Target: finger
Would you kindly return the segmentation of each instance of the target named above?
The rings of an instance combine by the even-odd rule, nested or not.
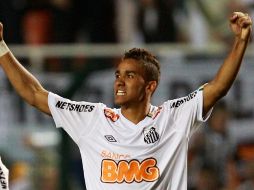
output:
[[[238,12],[234,12],[231,18],[230,17],[230,22],[233,23],[237,22],[238,19],[244,17],[248,16],[248,14],[246,13]]]
[[[249,16],[246,16],[239,18],[237,22],[238,22],[239,26],[245,28],[253,24],[252,23],[252,22]]]
[[[231,23],[235,23],[238,17],[238,15],[237,14],[233,14],[230,18],[230,21]]]
[[[238,12],[234,12],[233,14],[238,16],[239,17],[245,16],[246,13]]]
[[[252,23],[250,22],[252,21],[247,20],[243,21],[242,26],[244,28],[251,27]]]

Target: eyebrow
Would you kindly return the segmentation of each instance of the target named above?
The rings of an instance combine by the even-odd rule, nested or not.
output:
[[[133,71],[130,70],[129,72],[128,70],[124,72],[127,74],[137,74],[137,72]],[[116,73],[114,74],[119,74],[121,72],[118,70],[114,72]]]
[[[138,74],[134,71],[126,71],[126,74]]]

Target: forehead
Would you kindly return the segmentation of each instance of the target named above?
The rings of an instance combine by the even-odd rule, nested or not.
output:
[[[138,60],[132,59],[125,59],[123,60],[118,64],[116,68],[116,72],[134,71],[135,72],[139,73],[143,73],[142,63],[141,65],[140,62]]]

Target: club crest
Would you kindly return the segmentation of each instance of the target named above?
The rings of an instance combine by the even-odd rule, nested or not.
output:
[[[153,127],[148,130],[144,130],[144,142],[148,144],[154,143],[159,140],[159,135],[157,131],[156,133],[155,127]]]

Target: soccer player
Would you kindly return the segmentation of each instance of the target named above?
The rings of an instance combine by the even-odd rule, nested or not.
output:
[[[158,85],[160,77],[160,65],[154,56],[146,50],[134,48],[126,52],[115,71],[114,94],[115,103],[120,106],[120,109],[112,109],[101,103],[79,102],[69,100],[47,91],[41,85],[14,57],[3,40],[3,26],[0,27],[0,64],[12,84],[18,93],[23,99],[43,112],[52,116],[57,127],[62,127],[76,143],[80,150],[83,163],[83,167],[87,189],[92,190],[155,190],[187,190],[187,156],[188,142],[192,132],[209,117],[210,111],[216,102],[228,92],[239,70],[243,56],[250,38],[252,21],[248,15],[240,12],[235,12],[230,19],[230,25],[235,37],[232,49],[213,80],[197,90],[182,98],[166,101],[159,107],[151,105],[151,98]]]

